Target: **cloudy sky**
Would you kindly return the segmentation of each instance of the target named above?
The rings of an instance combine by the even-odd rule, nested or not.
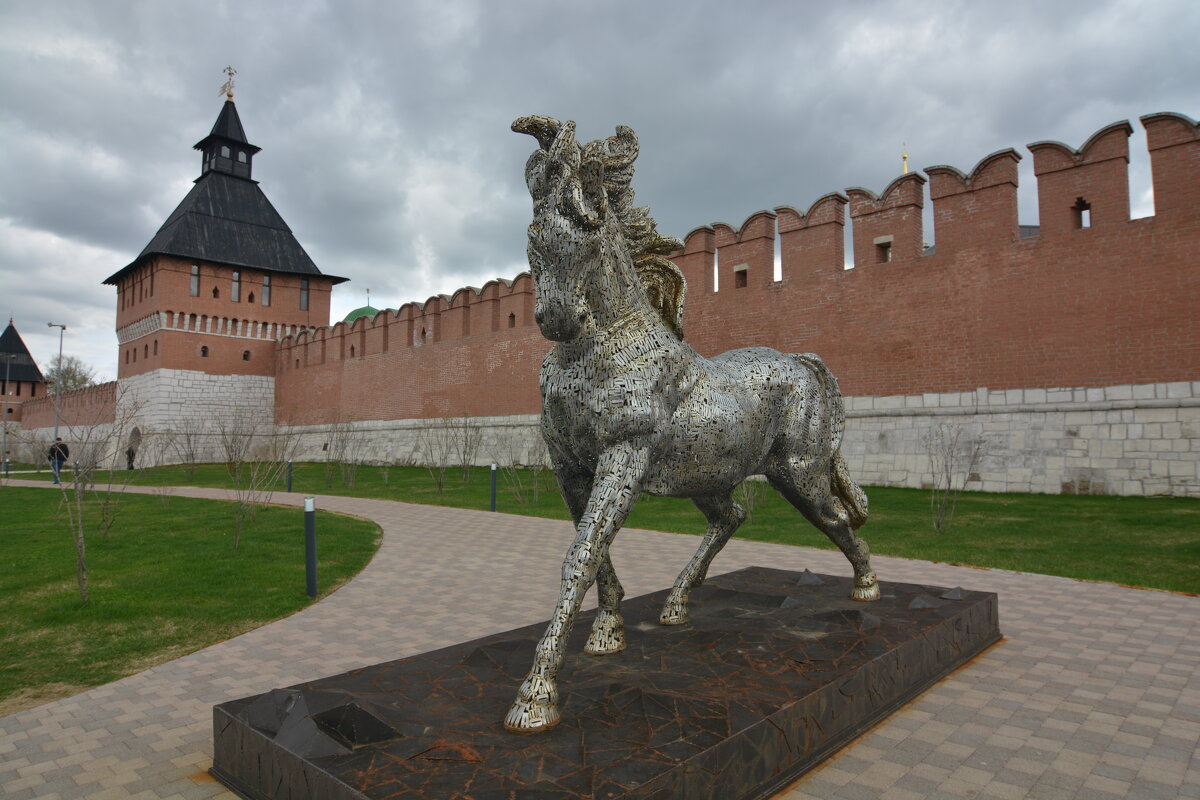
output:
[[[1022,152],[1021,222],[1037,224],[1036,196],[1027,143],[1051,138],[1078,148],[1096,129],[1125,118],[1134,123],[1130,174],[1133,217],[1154,213],[1140,115],[1169,110],[1200,118],[1200,5],[1193,0],[845,2],[479,0],[200,2],[5,0],[0,13],[0,314],[11,314],[37,360],[48,366],[59,344],[47,321],[67,323],[65,351],[86,359],[104,378],[116,376],[115,290],[99,282],[135,258],[199,175],[200,157],[190,146],[207,134],[219,111],[226,64],[238,69],[235,98],[249,140],[264,149],[256,158],[255,177],[321,270],[352,279],[334,291],[334,319],[364,303],[368,287],[375,307],[391,307],[524,270],[524,229],[531,211],[521,172],[534,140],[508,131],[514,117],[534,113],[577,120],[582,140],[609,135],[616,123],[633,126],[643,146],[635,187],[665,232],[678,236],[717,220],[737,225],[758,209],[789,205],[805,210],[819,195],[857,185],[879,192],[899,173],[905,147],[913,169],[947,163],[968,172],[985,155],[1010,145]]]

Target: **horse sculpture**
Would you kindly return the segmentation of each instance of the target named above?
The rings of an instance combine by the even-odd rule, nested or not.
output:
[[[853,600],[877,600],[879,589],[866,544],[854,533],[867,519],[867,497],[849,476],[839,452],[845,414],[837,381],[815,354],[783,354],[767,348],[738,349],[711,359],[702,358],[682,337],[684,278],[665,255],[681,248],[679,241],[659,234],[646,208],[633,208],[631,181],[639,144],[631,128],[620,126],[615,136],[581,146],[574,138],[575,124],[532,115],[514,121],[512,130],[536,136],[540,146],[526,162],[526,180],[534,202],[534,219],[528,230],[528,257],[536,289],[535,318],[544,336],[555,342],[541,369],[542,430],[560,488],[578,532],[563,562],[561,594],[549,626],[536,648],[533,665],[504,721],[508,731],[534,734],[560,722],[556,677],[564,662],[566,642],[587,590],[598,582],[599,610],[584,651],[593,655],[613,654],[626,648],[620,605],[624,593],[608,554],[611,542],[641,493],[690,498],[705,516],[708,528],[695,555],[677,578],[661,612],[660,623],[675,626],[688,620],[688,593],[703,582],[711,562],[746,517],[731,493],[747,476],[760,474],[844,552],[854,569]]]

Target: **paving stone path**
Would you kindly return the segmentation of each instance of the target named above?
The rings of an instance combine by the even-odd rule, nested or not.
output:
[[[784,800],[972,798],[976,800],[1041,799],[1200,798],[1200,598],[1027,574],[975,569],[876,556],[882,579],[997,591],[1004,641],[937,685],[776,797]],[[220,702],[448,645],[543,620],[556,600],[560,563],[573,532],[565,522],[357,498],[317,497],[317,507],[376,520],[385,531],[381,549],[366,569],[345,587],[301,613],[114,683],[0,719],[0,797],[16,800],[31,798],[235,798],[205,773],[211,762],[211,707]],[[667,587],[698,544],[695,537],[629,529],[617,536],[613,560],[630,597]],[[836,552],[734,540],[714,562],[712,575],[753,565],[849,574],[847,562]],[[223,498],[220,490],[177,489],[179,496]],[[275,495],[276,503],[300,504],[301,495]],[[47,485],[13,480],[12,485]]]

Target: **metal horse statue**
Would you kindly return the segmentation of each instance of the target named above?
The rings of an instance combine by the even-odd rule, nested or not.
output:
[[[703,582],[711,562],[746,516],[731,494],[745,477],[760,474],[844,552],[854,569],[853,600],[877,600],[879,589],[866,544],[854,533],[867,519],[867,497],[850,478],[839,452],[845,418],[837,381],[816,355],[783,354],[767,348],[738,349],[707,360],[682,339],[684,276],[664,255],[680,248],[680,241],[659,234],[646,208],[633,208],[631,180],[639,145],[631,128],[620,126],[615,136],[581,146],[574,138],[575,124],[534,115],[513,122],[513,130],[535,136],[540,146],[527,161],[526,180],[534,202],[534,219],[528,230],[528,256],[536,288],[535,318],[544,336],[555,342],[541,369],[542,427],[554,470],[578,533],[563,562],[561,595],[549,625],[536,650],[533,665],[504,721],[508,731],[531,733],[549,729],[560,721],[556,677],[564,661],[566,642],[587,590],[598,582],[599,610],[584,651],[593,655],[613,654],[626,648],[620,606],[623,592],[609,556],[609,546],[641,493],[691,498],[709,523],[699,549],[676,580],[659,618],[663,625],[687,622],[689,592]]]

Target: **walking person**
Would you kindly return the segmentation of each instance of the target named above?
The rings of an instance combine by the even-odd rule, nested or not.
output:
[[[54,479],[53,484],[60,484],[61,469],[63,465],[69,457],[69,448],[60,437],[55,439],[54,443],[50,448],[48,454],[52,468]]]

